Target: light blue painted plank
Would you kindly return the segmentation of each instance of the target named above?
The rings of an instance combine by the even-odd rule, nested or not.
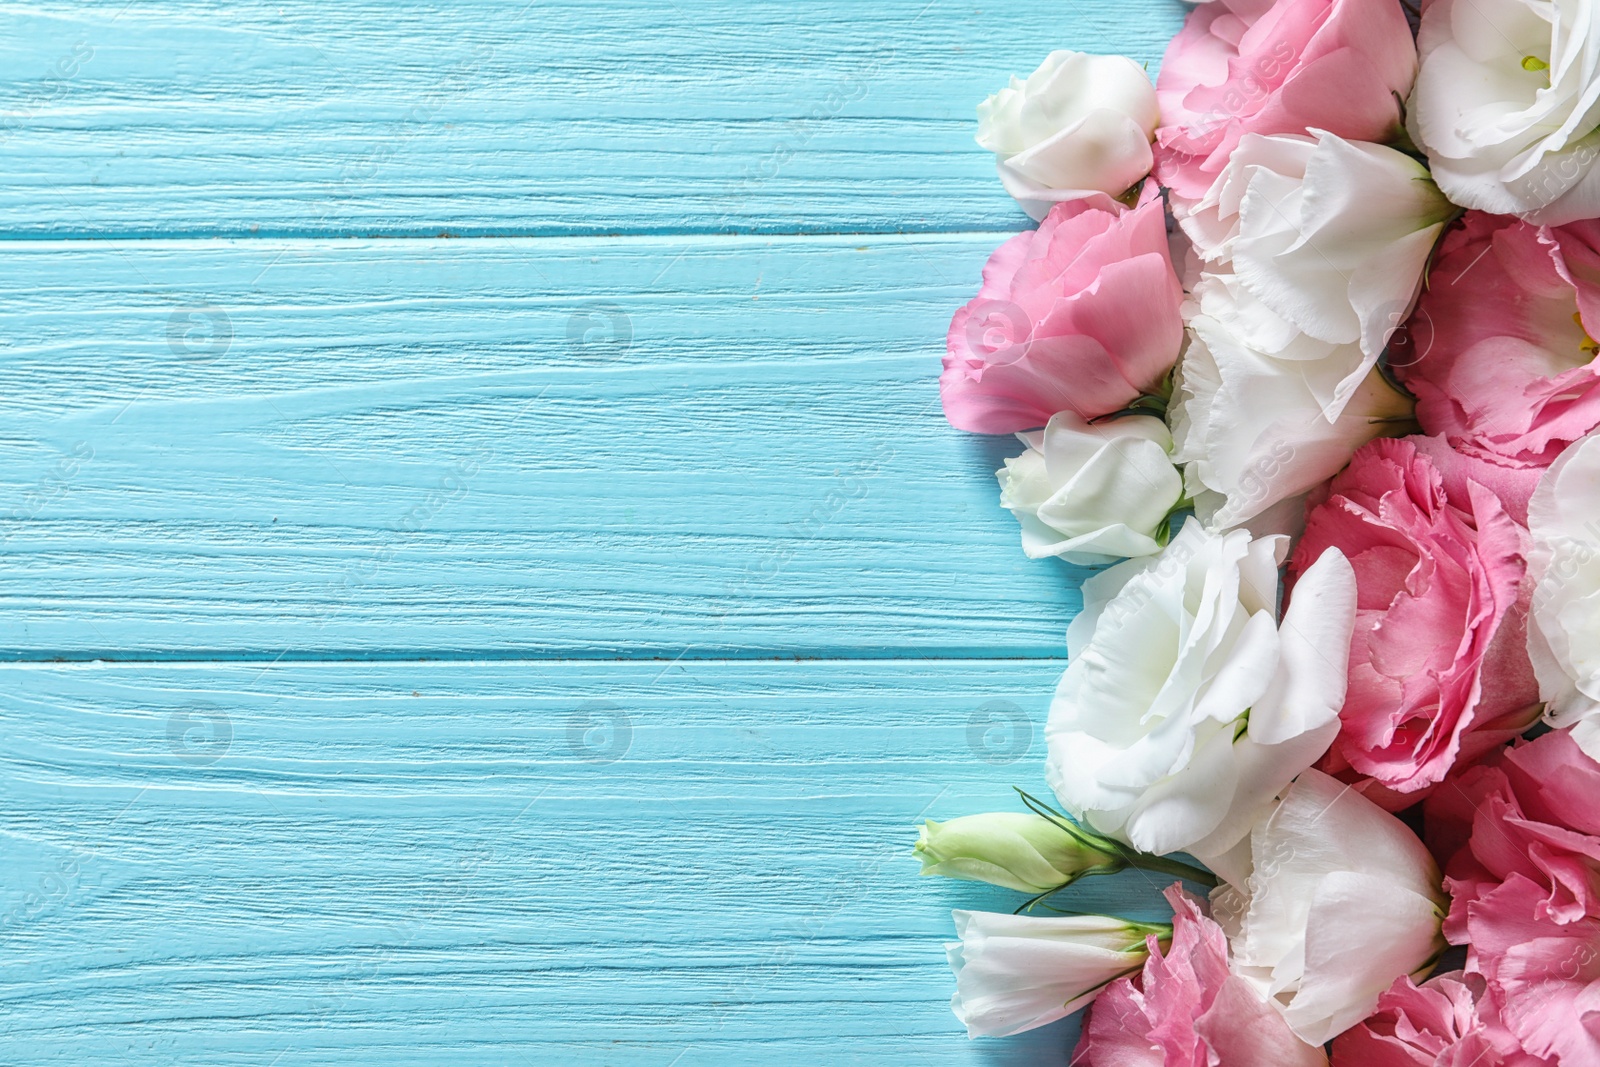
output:
[[[1182,14],[1179,0],[974,5],[956,0],[718,0],[418,2],[103,2],[0,3],[0,236],[580,234],[628,232],[878,232],[1018,229],[1025,221],[995,182],[991,159],[973,144],[974,106],[1012,73],[1026,74],[1054,47],[1123,52],[1154,66]]]
[[[919,878],[908,850],[916,820],[1015,806],[1010,784],[1041,790],[1042,716],[1060,662],[684,663],[673,666],[566,662],[259,666],[215,664],[18,666],[0,668],[0,795],[8,863],[0,866],[0,1024],[8,1065],[114,1060],[119,1065],[571,1063],[575,1065],[785,1062],[909,1065],[1031,1064],[1069,1040],[1070,1026],[1007,1042],[969,1043],[945,1006],[952,984],[940,946],[949,935],[949,907],[1013,907],[1018,897],[989,887]],[[1074,905],[1154,917],[1156,888],[1139,877],[1085,884]]]
[[[344,241],[16,242],[0,258],[0,364],[9,386],[0,403],[0,649],[13,658],[165,656],[711,656],[1060,655],[1082,570],[1022,557],[1015,521],[998,507],[993,471],[1018,443],[957,433],[941,418],[936,384],[946,318],[970,293],[998,234],[924,237],[530,239]]]
[[[993,231],[940,239],[516,241],[15,243],[4,249],[0,413],[0,648],[21,657],[233,655],[283,663],[0,667],[0,1031],[4,1062],[125,1064],[1019,1064],[1061,1059],[1071,1025],[1003,1043],[967,1043],[944,1007],[951,983],[939,950],[951,906],[1005,906],[1006,893],[917,880],[904,850],[914,820],[1010,804],[1009,783],[1039,787],[1040,721],[1059,660],[760,662],[763,656],[1057,655],[1081,571],[1022,560],[988,474],[1007,447],[950,432],[933,404],[939,338],[989,249],[1022,221],[971,141],[973,103],[1058,45],[1156,57],[1182,9],[1170,0],[978,10],[955,3],[339,4],[0,5],[0,237]],[[297,656],[417,656],[661,656],[660,662],[288,663]],[[1136,880],[1092,886],[1083,905],[1140,914],[1154,889]],[[600,344],[621,311],[629,342]]]

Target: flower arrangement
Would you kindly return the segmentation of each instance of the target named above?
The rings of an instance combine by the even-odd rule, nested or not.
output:
[[[1154,85],[1131,59],[1060,51],[980,105],[978,143],[995,153],[1002,184],[1038,224],[993,252],[977,296],[953,316],[939,389],[948,421],[975,434],[1016,434],[1025,448],[996,474],[1027,554],[1096,567],[1066,637],[1069,660],[1048,712],[1046,777],[1058,807],[1022,793],[1025,809],[926,823],[916,847],[926,874],[988,882],[1024,895],[1015,914],[956,912],[954,1011],[973,1037],[1011,1035],[1087,1008],[1073,1067],[1598,1067],[1600,1058],[1600,341],[1600,5],[1516,0],[1321,0],[1199,0],[1167,51]],[[1061,906],[1076,881],[1133,867],[1173,878],[1166,924],[1075,913]]]

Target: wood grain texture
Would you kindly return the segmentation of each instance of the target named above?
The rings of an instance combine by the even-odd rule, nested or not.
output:
[[[991,158],[972,143],[974,106],[1012,73],[1026,74],[1055,46],[1126,53],[1154,67],[1182,12],[1176,0],[975,5],[959,0],[688,0],[430,3],[360,2],[114,2],[0,4],[0,236],[348,235],[883,232],[1018,229],[1027,221],[997,186]]]
[[[996,235],[897,237],[115,242],[17,242],[4,246],[0,363],[11,387],[0,399],[0,541],[17,564],[0,572],[0,649],[14,657],[310,656],[1060,655],[1080,570],[1021,556],[1016,521],[999,507],[992,473],[1017,442],[959,434],[942,421],[936,382],[946,318],[970,291]]]
[[[985,886],[915,877],[914,820],[1017,806],[1010,785],[1039,788],[1043,739],[1035,730],[1061,662],[887,661],[872,663],[547,663],[10,666],[0,669],[0,798],[7,830],[0,903],[0,1024],[8,1066],[110,1059],[120,1065],[434,1063],[747,1064],[757,1052],[780,1063],[1024,1065],[1062,1054],[1070,1024],[1008,1042],[969,1043],[947,1012],[951,981],[939,944],[949,936],[949,907],[1012,908],[1020,898]],[[1155,885],[1135,875],[1080,886],[1075,905],[1157,916]]]

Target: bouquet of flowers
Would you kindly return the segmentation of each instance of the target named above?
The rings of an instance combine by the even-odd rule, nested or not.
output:
[[[1025,449],[999,472],[1000,503],[1019,519],[1024,552],[1092,567],[1047,723],[1049,802],[1023,794],[1024,810],[926,823],[917,846],[926,873],[991,882],[1025,895],[1015,914],[956,912],[954,1011],[973,1036],[1011,1035],[1089,1007],[1072,1064],[1082,1067],[1390,1067],[1598,1067],[1600,1052],[1600,341],[1600,4],[1567,0],[1381,0],[1203,0],[1168,47],[1155,84],[1131,59],[1060,51],[980,105],[978,142],[995,153],[1002,183],[1039,224],[992,253],[977,297],[953,316],[940,386],[948,421],[975,434],[1016,434]],[[1170,923],[1071,912],[1070,885],[1132,866],[1172,878]]]

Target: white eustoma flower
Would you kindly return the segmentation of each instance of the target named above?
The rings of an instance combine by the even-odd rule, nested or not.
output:
[[[1061,1019],[1089,1003],[1109,982],[1140,970],[1149,956],[1148,939],[1153,934],[1162,945],[1171,941],[1171,925],[1138,923],[1102,916],[1051,918],[955,910],[954,915],[959,941],[945,945],[958,985],[950,1006],[972,1037],[1010,1035]]]
[[[1188,851],[1204,859],[1227,852],[1243,838],[1291,779],[1323,755],[1338,730],[1338,712],[1346,695],[1348,650],[1356,608],[1355,574],[1344,556],[1332,548],[1304,573],[1280,624],[1278,609],[1278,570],[1288,549],[1288,537],[1253,538],[1244,530],[1218,535],[1191,519],[1160,556],[1123,563],[1089,579],[1083,586],[1084,608],[1068,628],[1069,662],[1055,694],[1047,726],[1049,783],[1070,812],[1096,829],[1152,854]]]
[[[1153,165],[1152,140],[1160,116],[1154,87],[1143,69],[1128,57],[1095,55],[1063,50],[1052,52],[1026,81],[1013,77],[1009,86],[980,104],[978,143],[996,154],[1000,178],[1008,192],[1036,219],[1042,219],[1053,202],[1078,198],[1097,193],[1116,198],[1146,176]]]
[[[1243,886],[1223,886],[1213,893],[1213,914],[1230,936],[1234,970],[1256,984],[1302,1040],[1319,1046],[1372,1013],[1381,994],[1400,976],[1425,974],[1446,946],[1440,930],[1446,907],[1439,871],[1420,839],[1404,824],[1347,785],[1317,771],[1308,769],[1296,779],[1275,809],[1250,832],[1252,870]]]
[[[1227,277],[1235,292],[1227,325],[1249,347],[1280,358],[1319,364],[1309,375],[1328,422],[1337,417],[1377,362],[1393,332],[1405,321],[1420,291],[1428,257],[1453,209],[1430,180],[1426,167],[1394,149],[1319,135],[1245,136],[1206,197],[1183,213],[1182,225],[1209,273]]]
[[[1546,708],[1546,721],[1558,728],[1571,728],[1574,739],[1591,756],[1600,761],[1600,473],[1600,434],[1593,434],[1568,447],[1543,475],[1529,505],[1529,529],[1533,539],[1528,571],[1534,584],[1527,645]]]
[[[1231,277],[1204,276],[1186,310],[1190,341],[1177,370],[1175,394],[1168,414],[1175,442],[1174,461],[1184,464],[1187,492],[1199,517],[1213,528],[1227,529],[1271,516],[1271,510],[1299,512],[1303,494],[1340,471],[1359,447],[1377,436],[1404,434],[1412,429],[1413,402],[1388,384],[1376,367],[1361,371],[1365,361],[1358,345],[1333,346],[1298,334],[1272,353],[1246,340],[1254,331],[1235,326],[1241,317],[1250,314],[1251,299]],[[1348,372],[1363,376],[1330,417],[1331,398]]]
[[[1410,136],[1428,154],[1435,182],[1457,204],[1499,214],[1515,214],[1537,223],[1555,225],[1600,216],[1600,173],[1594,165],[1600,154],[1600,7],[1585,0],[1554,0],[1545,4],[1520,0],[1435,0],[1425,5],[1418,38],[1420,71],[1406,110]]]
[[[1011,510],[1021,524],[1023,549],[1029,557],[1059,556],[1073,563],[1092,565],[1159,552],[1167,518],[1183,497],[1183,479],[1170,457],[1173,445],[1170,432],[1160,419],[1140,414],[1090,423],[1075,413],[1063,412],[1051,418],[1045,429],[1016,435],[1029,449],[996,472],[1002,488],[1001,505]]]

